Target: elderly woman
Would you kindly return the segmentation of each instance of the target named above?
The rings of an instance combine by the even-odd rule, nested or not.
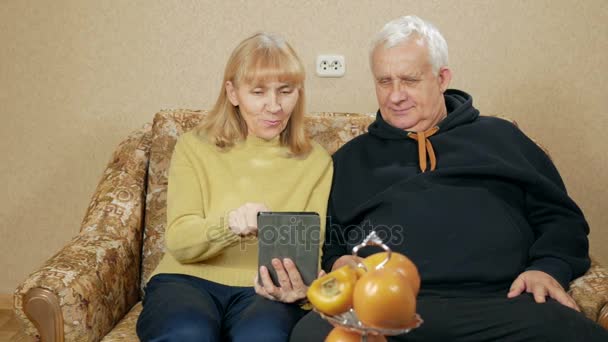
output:
[[[262,211],[315,211],[324,219],[333,170],[330,156],[323,148],[308,139],[304,127],[304,71],[302,63],[288,43],[279,36],[261,33],[246,39],[237,46],[228,60],[219,96],[214,107],[202,125],[181,137],[176,144],[170,167],[167,200],[168,224],[165,237],[168,250],[147,284],[143,303],[144,307],[137,324],[137,333],[142,341],[286,341],[294,324],[305,313],[297,303],[305,297],[306,288],[292,260],[273,259],[273,265],[281,282],[280,286],[274,286],[265,267],[257,268],[257,212]],[[322,219],[321,232],[326,227]]]

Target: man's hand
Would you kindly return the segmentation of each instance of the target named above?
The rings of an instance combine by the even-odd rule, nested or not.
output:
[[[532,293],[536,302],[539,303],[544,303],[547,296],[556,300],[560,303],[577,311],[581,311],[572,297],[568,295],[561,285],[552,277],[546,272],[532,270],[521,273],[512,284],[510,290],[507,295],[508,298],[513,298],[520,295],[522,292]]]
[[[267,269],[265,266],[261,266],[258,275],[254,280],[254,286],[256,293],[268,299],[288,303],[292,303],[297,301],[306,297],[306,292],[308,288],[303,282],[300,274],[292,260],[287,258],[282,262],[275,257],[272,261],[272,265],[276,272],[279,282],[279,287],[274,285]],[[262,285],[259,284],[258,277],[261,277]]]
[[[229,229],[238,235],[243,236],[249,235],[251,234],[256,235],[258,230],[257,223],[257,213],[263,211],[270,211],[264,204],[258,203],[245,203],[245,204],[236,209],[229,212],[228,217],[228,221]]]

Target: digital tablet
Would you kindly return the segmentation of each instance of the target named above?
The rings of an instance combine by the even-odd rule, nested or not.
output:
[[[259,266],[265,265],[269,271],[270,276],[276,286],[280,286],[274,268],[271,263],[272,258],[284,259],[289,257],[296,265],[305,284],[309,285],[317,276],[318,271],[320,236],[320,216],[315,212],[259,212],[257,218],[258,228]]]

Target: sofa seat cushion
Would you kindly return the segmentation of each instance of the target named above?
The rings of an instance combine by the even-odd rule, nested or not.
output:
[[[124,342],[139,341],[136,332],[136,326],[137,320],[142,310],[142,302],[138,302],[113,329],[113,330],[102,339],[102,342]]]

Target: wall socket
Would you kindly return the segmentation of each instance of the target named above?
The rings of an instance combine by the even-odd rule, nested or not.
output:
[[[318,55],[316,59],[316,72],[318,76],[323,77],[342,77],[345,73],[345,60],[343,55]]]

